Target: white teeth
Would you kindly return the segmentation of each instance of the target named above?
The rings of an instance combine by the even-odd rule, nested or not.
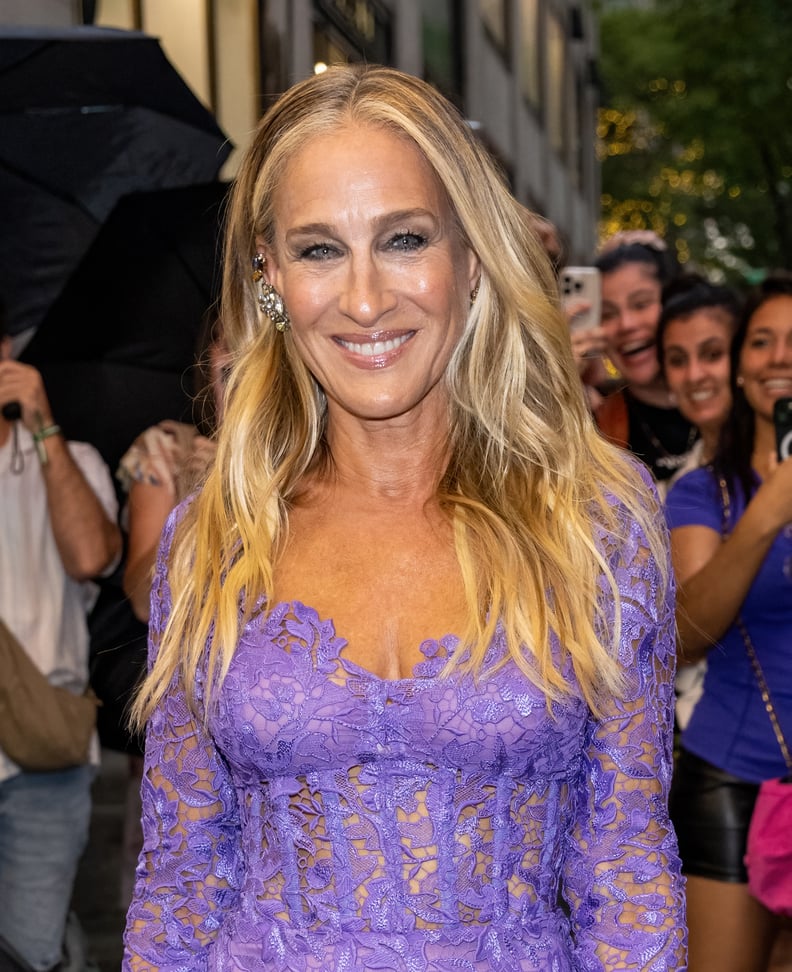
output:
[[[340,344],[347,349],[357,354],[371,357],[381,355],[394,350],[402,345],[408,340],[410,335],[408,334],[397,338],[381,341],[362,343],[355,343],[338,339]]]
[[[690,399],[695,402],[699,402],[707,400],[714,396],[715,392],[711,390],[703,390],[695,392],[691,392],[689,396]]]

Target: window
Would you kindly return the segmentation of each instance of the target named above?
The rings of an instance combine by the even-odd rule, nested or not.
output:
[[[539,108],[541,104],[541,50],[540,41],[541,29],[538,0],[520,0],[520,23],[519,34],[520,42],[518,67],[520,87],[523,95],[534,108]]]
[[[566,71],[565,38],[563,26],[557,15],[550,13],[547,22],[547,101],[546,129],[551,146],[560,154],[564,153],[566,145],[565,80]]]
[[[462,84],[461,69],[461,39],[459,35],[459,23],[456,13],[458,5],[452,0],[421,0],[424,65],[424,78],[439,89],[449,99],[460,105]]]
[[[507,19],[508,15],[508,7],[507,0],[479,0],[479,9],[482,21],[491,39],[504,58],[508,60],[508,54],[507,37],[509,36]]]

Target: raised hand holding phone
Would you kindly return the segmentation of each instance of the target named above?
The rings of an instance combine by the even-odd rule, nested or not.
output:
[[[562,269],[560,273],[560,285],[562,304],[569,319],[570,330],[573,332],[598,328],[600,324],[601,314],[601,293],[600,272],[597,268],[590,266],[581,267],[569,266]]]
[[[792,397],[784,397],[776,401],[774,406],[773,417],[776,435],[778,461],[784,461],[792,456]]]
[[[601,326],[601,300],[600,271],[594,267],[570,267],[560,270],[559,282],[562,305],[568,320],[572,350],[579,372],[585,383],[596,384],[600,376],[600,366],[594,367],[597,359],[601,358],[605,348],[605,336]]]

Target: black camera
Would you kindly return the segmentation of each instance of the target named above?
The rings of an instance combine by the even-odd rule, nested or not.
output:
[[[779,461],[783,461],[792,455],[792,397],[777,399],[774,406],[773,417],[776,435],[777,450]]]

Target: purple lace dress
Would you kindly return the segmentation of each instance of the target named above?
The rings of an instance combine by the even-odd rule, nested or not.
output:
[[[124,970],[174,972],[399,970],[405,972],[565,972],[569,970],[677,970],[685,968],[684,898],[675,838],[667,814],[673,696],[674,638],[672,598],[658,598],[656,571],[635,528],[625,523],[627,537],[609,551],[624,599],[621,651],[628,691],[597,720],[577,697],[548,711],[543,697],[510,661],[477,683],[472,677],[443,678],[440,673],[455,638],[424,643],[424,659],[410,679],[382,680],[344,659],[343,633],[305,604],[279,604],[248,623],[205,729],[192,718],[177,685],[149,722],[143,794],[144,843],[125,935]],[[164,562],[174,523],[170,520],[159,559],[151,622],[155,638],[166,622],[170,601]],[[502,658],[504,643],[496,637],[488,661]]]

